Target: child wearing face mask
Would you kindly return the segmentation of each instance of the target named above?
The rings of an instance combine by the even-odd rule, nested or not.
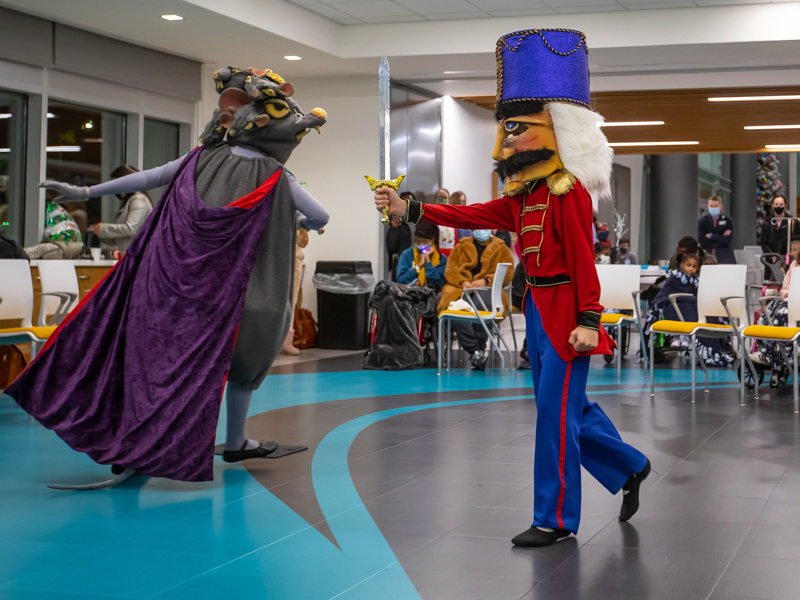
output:
[[[447,257],[440,253],[438,248],[439,228],[435,225],[427,223],[421,223],[416,226],[413,246],[405,250],[400,256],[397,267],[396,274],[397,282],[406,285],[412,285],[427,286],[438,290],[445,282],[445,270],[447,263]]]

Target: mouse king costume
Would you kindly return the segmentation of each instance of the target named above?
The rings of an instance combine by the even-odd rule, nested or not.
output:
[[[525,30],[504,36],[497,42],[497,139],[493,156],[498,174],[505,180],[504,197],[485,203],[468,206],[423,205],[411,200],[406,215],[411,222],[424,221],[457,228],[510,230],[517,233],[527,280],[525,308],[529,352],[537,406],[533,526],[512,540],[518,546],[545,546],[578,531],[580,516],[581,464],[612,493],[624,490],[620,520],[628,520],[638,508],[639,485],[649,472],[651,464],[643,454],[623,442],[613,424],[598,405],[587,400],[586,392],[590,355],[611,353],[615,345],[600,325],[599,284],[595,269],[591,227],[593,206],[591,194],[598,197],[609,195],[612,153],[600,128],[602,118],[590,110],[588,54],[585,35],[578,31],[558,29]],[[588,351],[575,351],[580,339],[589,339]]]

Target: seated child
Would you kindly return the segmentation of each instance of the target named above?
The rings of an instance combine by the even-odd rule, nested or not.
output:
[[[762,313],[757,324],[768,325],[770,319],[773,326],[788,326],[788,310],[787,301],[792,274],[792,269],[800,264],[800,240],[791,240],[791,255],[793,259],[785,275],[780,293],[780,298],[766,304],[769,315],[769,321],[766,313]],[[758,340],[755,350],[750,356],[754,363],[768,365],[771,369],[770,387],[774,389],[789,380],[789,368],[784,359],[777,342],[762,340]],[[784,349],[787,356],[791,357],[792,347],[791,343],[784,343]]]
[[[645,336],[649,336],[651,325],[660,319],[673,320],[681,320],[669,298],[670,294],[683,293],[692,294],[693,297],[683,297],[676,300],[684,320],[689,321],[698,321],[696,294],[699,283],[698,277],[700,268],[699,259],[696,254],[684,254],[679,257],[678,269],[668,271],[668,276],[662,288],[652,303],[645,324]],[[724,367],[732,365],[735,360],[726,353],[720,339],[697,337],[697,351],[707,366],[714,367]],[[672,343],[672,347],[690,348],[690,338],[686,336],[678,336]],[[718,322],[718,320],[709,318],[707,322]]]

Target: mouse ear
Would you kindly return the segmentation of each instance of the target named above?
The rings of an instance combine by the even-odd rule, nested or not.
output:
[[[279,89],[283,95],[288,97],[294,95],[294,88],[292,84],[288,82],[280,84]]]
[[[225,90],[221,93],[219,100],[219,108],[221,112],[219,116],[220,124],[228,129],[233,121],[234,116],[237,110],[249,104],[251,100],[247,93],[241,89],[232,87]]]

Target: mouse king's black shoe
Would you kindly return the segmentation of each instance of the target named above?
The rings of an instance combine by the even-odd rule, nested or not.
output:
[[[639,493],[641,484],[651,471],[651,464],[648,458],[646,465],[642,471],[631,476],[623,486],[623,500],[619,517],[619,521],[628,521],[638,511],[640,503],[639,500]]]
[[[537,527],[531,527],[530,529],[516,536],[512,539],[512,543],[516,546],[521,547],[541,547],[548,546],[559,540],[567,537],[571,535],[571,531],[564,529],[544,529]]]
[[[233,451],[225,450],[223,454],[223,460],[230,463],[237,462],[248,459],[264,457],[274,452],[278,449],[278,444],[274,442],[261,442],[259,446],[248,450],[243,450]]]

